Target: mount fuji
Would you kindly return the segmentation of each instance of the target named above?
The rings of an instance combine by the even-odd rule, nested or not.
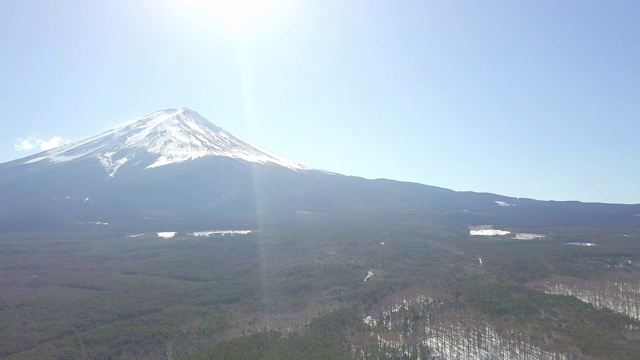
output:
[[[99,160],[109,177],[113,177],[120,168],[128,164],[142,166],[146,169],[192,160],[208,156],[226,157],[255,163],[279,165],[294,170],[300,170],[304,167],[277,155],[265,149],[233,135],[211,123],[199,114],[186,108],[158,111],[142,117],[132,122],[92,137],[26,158],[23,164],[63,163],[93,158]]]
[[[639,221],[640,205],[587,204],[578,202],[549,202],[513,198],[492,194],[461,192],[419,184],[380,179],[370,180],[311,169],[269,151],[222,129],[192,110],[184,108],[157,111],[98,135],[24,158],[0,164],[0,232],[27,229],[45,229],[82,223],[108,223],[113,226],[132,227],[153,227],[162,224],[253,224],[269,220],[288,221],[313,221],[307,219],[347,219],[354,216],[410,217],[420,220],[428,218],[468,225],[493,224],[522,224],[541,223],[560,224],[623,221]]]

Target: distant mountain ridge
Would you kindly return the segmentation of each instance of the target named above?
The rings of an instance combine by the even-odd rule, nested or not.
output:
[[[30,229],[42,229],[80,223],[106,223],[129,227],[145,226],[149,223],[164,224],[181,224],[187,222],[256,224],[270,218],[285,221],[344,219],[367,216],[424,219],[459,224],[464,231],[470,226],[487,225],[534,227],[541,223],[559,225],[622,222],[640,223],[640,205],[593,204],[576,202],[552,202],[512,198],[494,194],[459,192],[431,186],[383,179],[371,180],[311,169],[282,157],[222,129],[190,109],[183,108],[158,111],[92,137],[24,158],[0,164],[0,232]]]

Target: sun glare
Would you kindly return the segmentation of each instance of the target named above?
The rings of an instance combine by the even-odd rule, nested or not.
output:
[[[250,30],[270,16],[272,11],[276,9],[281,1],[277,0],[183,0],[178,3],[179,6],[186,7],[193,11],[197,11],[199,15],[207,17],[212,21],[217,21],[223,23],[237,33],[242,33]]]

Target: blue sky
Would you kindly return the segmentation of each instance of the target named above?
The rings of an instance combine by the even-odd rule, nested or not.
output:
[[[23,157],[56,143],[79,140],[159,109],[188,107],[231,132],[307,166],[371,178],[389,178],[463,190],[542,199],[640,203],[640,141],[640,4],[634,1],[466,1],[286,0],[244,1],[244,7],[225,8],[225,2],[187,1],[30,1],[8,0],[0,2],[0,103],[1,109],[0,162]]]

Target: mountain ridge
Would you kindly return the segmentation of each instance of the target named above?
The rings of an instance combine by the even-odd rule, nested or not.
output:
[[[223,130],[188,108],[158,111],[87,139],[0,165],[0,230],[33,228],[39,223],[45,227],[82,222],[103,222],[127,224],[140,224],[152,219],[164,222],[198,221],[209,222],[231,217],[253,224],[268,218],[295,221],[301,216],[351,217],[411,214],[436,221],[452,222],[466,226],[494,224],[521,226],[533,224],[591,224],[601,222],[639,222],[640,205],[624,205],[571,202],[554,202],[520,199],[489,193],[461,192],[428,185],[384,179],[368,179],[311,169],[295,163]]]

